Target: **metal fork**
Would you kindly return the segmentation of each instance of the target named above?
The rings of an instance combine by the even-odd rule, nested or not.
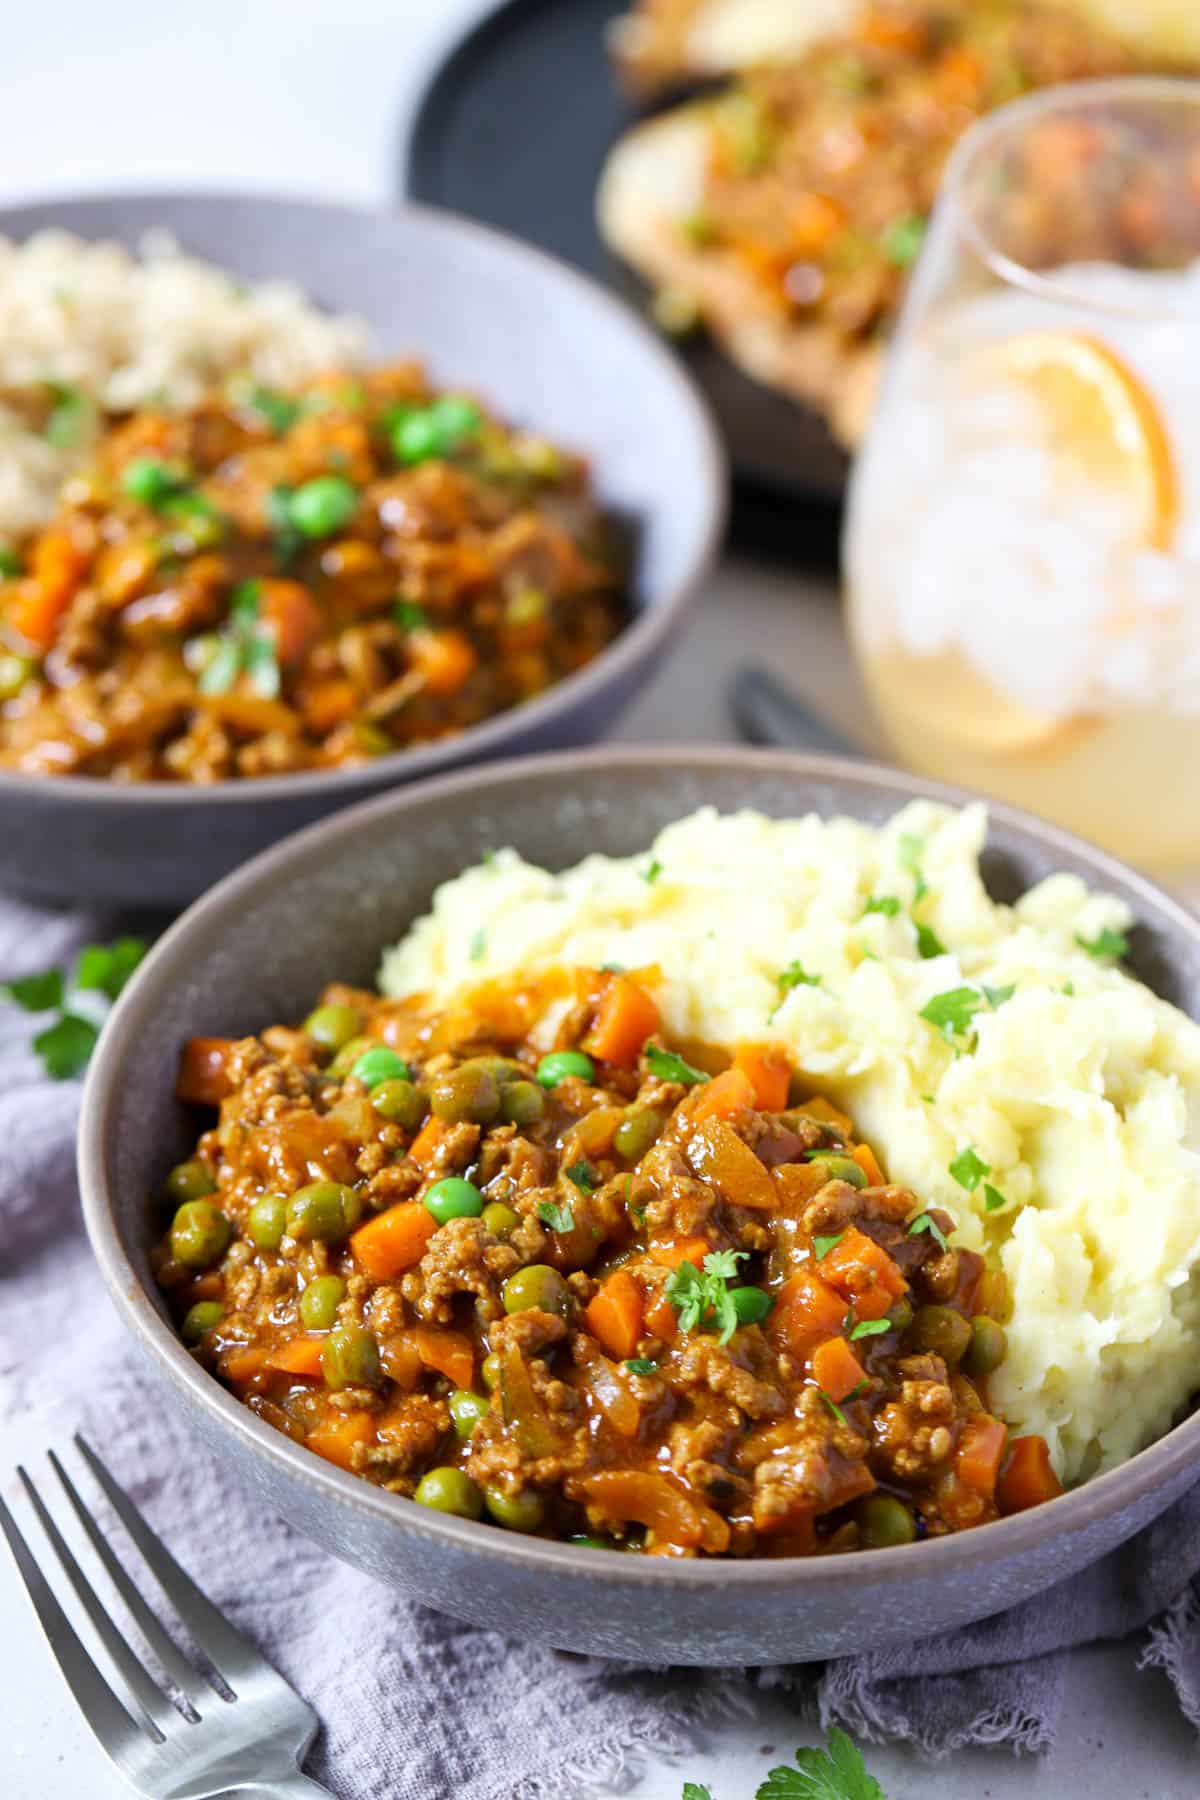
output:
[[[231,1793],[269,1800],[295,1800],[329,1793],[297,1768],[319,1729],[316,1714],[243,1635],[234,1628],[185,1573],[85,1441],[76,1434],[75,1444],[184,1626],[227,1690],[225,1694],[180,1651],[125,1571],[53,1450],[48,1459],[88,1539],[167,1680],[178,1692],[171,1698],[112,1620],[63,1537],[24,1467],[17,1472],[55,1555],[134,1704],[131,1710],[115,1693],[74,1630],[4,1502],[0,1498],[0,1523],[40,1622],[66,1680],[95,1735],[122,1775],[147,1800],[204,1800]]]

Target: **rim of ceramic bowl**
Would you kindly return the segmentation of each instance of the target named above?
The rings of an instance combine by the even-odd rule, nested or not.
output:
[[[203,956],[229,914],[261,901],[312,860],[394,813],[398,822],[409,808],[507,786],[533,776],[585,782],[592,773],[735,772],[778,775],[896,798],[898,805],[919,796],[957,807],[981,798],[975,793],[882,766],[833,757],[729,747],[616,746],[513,759],[376,796],[290,836],[217,884],[168,929],[133,976],[103,1033],[86,1080],[80,1124],[78,1165],[84,1216],[94,1255],[124,1323],[163,1374],[212,1420],[335,1508],[351,1508],[470,1554],[558,1577],[608,1570],[621,1585],[708,1587],[740,1591],[785,1585],[803,1593],[840,1588],[860,1578],[883,1585],[903,1584],[917,1575],[941,1577],[1018,1555],[1054,1537],[1068,1538],[1169,1484],[1184,1468],[1200,1466],[1200,1410],[1114,1469],[1036,1508],[964,1532],[874,1551],[868,1557],[708,1559],[635,1558],[490,1528],[431,1511],[330,1465],[257,1418],[194,1359],[158,1311],[121,1241],[106,1175],[106,1146],[126,1051],[182,957]],[[987,801],[989,818],[1053,855],[1085,861],[1097,886],[1113,880],[1200,950],[1200,920],[1147,879],[1073,834],[1000,802]]]
[[[507,258],[533,280],[569,293],[637,341],[658,365],[688,421],[703,472],[702,525],[682,572],[658,600],[634,613],[628,625],[586,665],[529,702],[509,708],[454,735],[386,753],[366,764],[212,783],[116,783],[102,777],[33,775],[0,768],[0,793],[40,794],[48,804],[99,800],[128,809],[209,808],[329,795],[332,804],[342,791],[414,782],[475,758],[482,761],[502,751],[514,728],[535,732],[555,722],[652,661],[667,646],[695,600],[723,539],[729,511],[728,459],[710,408],[677,357],[634,308],[564,261],[511,235],[452,211],[408,201],[386,208],[267,189],[148,189],[132,187],[91,193],[72,190],[0,208],[0,231],[20,232],[22,218],[91,206],[160,205],[164,212],[189,204],[302,207],[315,213],[349,214],[384,226],[410,217],[451,239],[475,242]]]

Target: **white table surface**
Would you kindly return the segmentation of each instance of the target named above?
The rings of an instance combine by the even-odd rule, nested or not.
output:
[[[238,185],[378,202],[389,197],[398,128],[440,46],[482,0],[212,0],[193,8],[152,0],[61,0],[23,8],[10,22],[0,74],[0,201],[119,186]],[[1067,1707],[1058,1747],[1048,1758],[1016,1760],[1006,1752],[970,1753],[934,1766],[899,1748],[874,1751],[869,1759],[891,1800],[1192,1800],[1200,1790],[1196,1739],[1180,1719],[1161,1675],[1136,1672],[1132,1649],[1108,1646],[1072,1658]],[[619,735],[630,740],[727,739],[732,734],[724,699],[728,670],[748,651],[791,671],[796,687],[867,739],[830,579],[729,559],[712,580],[690,643],[622,722]],[[0,1553],[0,1794],[7,1800],[121,1800],[128,1792],[98,1754],[35,1628],[10,1562]],[[717,1800],[749,1800],[767,1768],[812,1738],[784,1704],[763,1697],[745,1722],[716,1732],[677,1767],[651,1759],[632,1791],[637,1800],[678,1800],[684,1778],[705,1781]],[[38,1458],[42,1446],[5,1441],[0,1476],[10,1495],[9,1471],[18,1454]]]

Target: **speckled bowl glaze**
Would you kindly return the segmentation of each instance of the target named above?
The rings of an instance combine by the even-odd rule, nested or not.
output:
[[[531,1539],[433,1513],[332,1467],[257,1419],[198,1366],[174,1335],[151,1279],[147,1252],[157,1229],[148,1197],[194,1137],[195,1125],[172,1096],[178,1047],[192,1033],[235,1034],[304,1015],[327,978],[371,983],[380,954],[427,906],[435,886],[505,843],[552,868],[570,865],[590,850],[622,855],[642,849],[662,826],[704,804],[791,817],[811,810],[881,822],[918,793],[961,803],[967,795],[891,771],[799,755],[726,749],[619,748],[520,761],[440,779],[379,798],[299,835],[218,886],[165,935],[127,990],[104,1033],[87,1082],[79,1144],[85,1218],[99,1265],[124,1323],[202,1439],[271,1506],[334,1554],[439,1610],[579,1652],[676,1664],[748,1664],[840,1655],[959,1625],[1007,1607],[1081,1568],[1136,1532],[1197,1477],[1200,1415],[1193,1416],[1120,1468],[1043,1507],[964,1534],[876,1552],[809,1560],[673,1560],[627,1556]],[[1053,870],[1069,870],[1126,898],[1136,916],[1131,963],[1149,985],[1194,1015],[1200,1007],[1200,924],[1153,886],[1078,840],[1004,806],[994,806],[983,872],[994,896],[1009,900]]]
[[[416,206],[383,212],[258,194],[163,193],[75,199],[0,210],[0,234],[20,240],[49,227],[136,247],[147,229],[167,227],[186,249],[248,280],[290,278],[326,309],[360,315],[372,326],[380,356],[419,355],[438,381],[480,391],[498,412],[588,456],[599,498],[630,539],[632,623],[599,657],[536,699],[450,738],[380,757],[363,766],[217,784],[117,784],[100,779],[31,777],[0,770],[1,888],[40,901],[178,908],[268,844],[358,798],[468,762],[591,741],[608,728],[677,639],[723,530],[727,486],[724,454],[705,406],[675,358],[631,309],[545,254],[470,221]]]

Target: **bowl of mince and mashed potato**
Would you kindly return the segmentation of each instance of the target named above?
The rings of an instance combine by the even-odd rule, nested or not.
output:
[[[289,1517],[338,1553],[444,1610],[603,1654],[730,1662],[835,1654],[994,1612],[1101,1554],[1170,1503],[1194,1468],[1195,1150],[1200,935],[1193,919],[1119,865],[1047,826],[898,775],[794,756],[665,750],[582,752],[448,778],[360,807],[260,859],[194,908],[131,984],[96,1054],[85,1102],[80,1165],[90,1232],[120,1311],[203,1435]]]
[[[664,653],[716,542],[724,507],[721,455],[700,403],[648,330],[573,273],[482,228],[417,209],[390,213],[245,195],[166,195],[49,203],[0,213],[0,795],[10,845],[4,884],[36,898],[179,904],[270,840],[348,799],[456,762],[595,735]]]

